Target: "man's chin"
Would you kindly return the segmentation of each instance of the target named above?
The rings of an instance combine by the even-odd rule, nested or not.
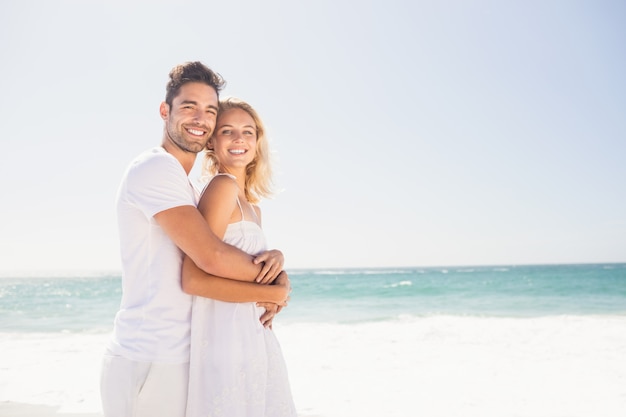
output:
[[[206,142],[202,143],[196,142],[187,142],[183,144],[179,144],[179,148],[184,151],[191,153],[195,153],[196,154],[202,152],[206,147]]]

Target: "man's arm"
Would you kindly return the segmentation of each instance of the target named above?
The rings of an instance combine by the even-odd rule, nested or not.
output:
[[[190,205],[175,207],[158,213],[153,217],[165,232],[173,241],[193,262],[198,268],[212,275],[236,280],[253,282],[260,274],[264,265],[253,263],[254,257],[220,240],[211,230],[207,222],[196,207]]]

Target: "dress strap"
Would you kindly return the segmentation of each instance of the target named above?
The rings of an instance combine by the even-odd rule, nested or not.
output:
[[[236,201],[241,213],[241,221],[245,221],[245,218],[243,208],[241,203],[238,196],[237,196]],[[213,178],[214,178],[220,175],[228,176],[234,180],[237,178],[233,175],[228,173],[218,173],[216,174],[215,174]],[[258,222],[258,215],[257,217],[256,212],[253,207],[253,213]]]
[[[236,178],[234,175],[227,173],[216,173],[212,178],[212,179],[218,176],[222,176],[221,175],[230,177],[231,179],[236,180]],[[236,201],[241,213],[242,221],[246,220],[245,219],[243,210],[242,206],[238,197],[237,196]]]
[[[251,205],[253,214],[255,219],[256,219],[256,223],[260,225],[260,221],[259,216],[258,217],[255,207],[257,206],[254,204],[249,204]]]
[[[243,209],[239,199],[239,197],[237,197],[236,200],[240,210],[241,214],[241,221],[245,221],[245,219]]]

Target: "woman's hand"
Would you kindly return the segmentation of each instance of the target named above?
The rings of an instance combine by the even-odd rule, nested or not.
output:
[[[256,305],[265,308],[266,311],[261,315],[260,320],[262,325],[266,328],[272,329],[272,325],[274,317],[279,313],[282,307],[274,303],[260,302]]]
[[[284,291],[283,295],[283,299],[280,303],[266,302],[257,302],[257,306],[263,307],[266,311],[260,318],[262,325],[267,328],[272,328],[272,323],[274,318],[283,308],[287,306],[290,298],[291,288],[290,281],[286,272],[282,270],[272,285],[280,288]]]
[[[272,283],[281,272],[284,264],[284,257],[281,251],[277,250],[269,250],[262,253],[254,259],[254,264],[263,264],[262,268],[258,276],[256,277],[255,282],[263,284]]]

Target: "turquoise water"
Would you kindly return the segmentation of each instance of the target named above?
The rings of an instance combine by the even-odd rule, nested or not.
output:
[[[441,315],[465,315],[515,317],[557,315],[626,314],[626,263],[598,265],[503,266],[396,269],[323,271],[305,271],[291,274],[294,291],[289,314],[311,318],[320,314],[327,320],[345,321],[382,320],[410,316]]]
[[[503,266],[377,269],[294,270],[290,272],[293,290],[289,306],[281,314],[278,319],[287,322],[313,321],[349,323],[401,319],[407,317],[442,315],[516,317],[561,315],[626,315],[626,264],[599,264],[594,265]],[[109,331],[121,297],[120,274],[90,274],[83,276],[5,276],[0,279],[0,331],[23,332],[95,332]]]
[[[90,274],[85,277],[78,276],[30,277],[26,276],[0,278],[0,331],[37,332],[57,332],[61,331],[78,332],[107,331],[111,329],[113,319],[121,298],[120,275],[107,275]]]

